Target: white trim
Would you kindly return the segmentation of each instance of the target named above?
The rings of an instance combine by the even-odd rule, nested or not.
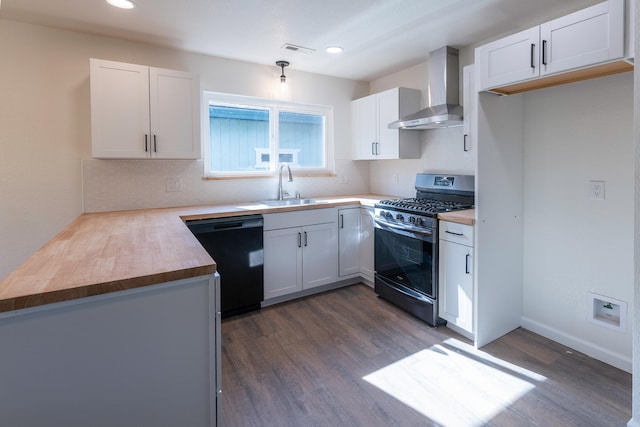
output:
[[[603,347],[595,345],[595,344],[565,333],[549,326],[528,318],[522,317],[522,327],[540,335],[576,350],[610,365],[630,373],[632,372],[632,359],[627,356],[613,352]]]

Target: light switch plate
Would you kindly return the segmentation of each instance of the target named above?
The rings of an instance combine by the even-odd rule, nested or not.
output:
[[[603,181],[590,181],[590,199],[593,200],[605,200],[605,182]]]

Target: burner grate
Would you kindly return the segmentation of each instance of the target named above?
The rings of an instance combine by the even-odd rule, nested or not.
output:
[[[407,198],[409,199],[385,200],[380,202],[379,204],[386,207],[400,209],[412,212],[429,214],[433,214],[473,208],[473,205],[467,203],[454,201],[447,201],[424,198]]]

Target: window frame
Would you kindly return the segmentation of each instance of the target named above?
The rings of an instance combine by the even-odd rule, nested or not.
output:
[[[203,166],[204,178],[217,179],[271,177],[276,175],[280,163],[270,163],[269,170],[241,171],[222,171],[216,172],[210,170],[211,158],[210,122],[209,107],[213,105],[265,109],[269,111],[269,151],[270,159],[278,159],[279,138],[278,117],[280,112],[291,112],[295,113],[320,115],[324,117],[324,143],[323,152],[325,166],[320,168],[301,167],[294,164],[290,164],[291,169],[299,175],[318,176],[335,175],[333,116],[333,107],[326,105],[306,104],[281,101],[270,99],[208,91],[203,91],[202,102],[202,124]],[[284,149],[288,152],[292,149]]]

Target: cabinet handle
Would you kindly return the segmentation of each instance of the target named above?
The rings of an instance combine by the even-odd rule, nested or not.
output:
[[[464,236],[464,233],[460,233],[454,232],[447,230],[445,230],[445,233],[454,235],[459,236]]]
[[[532,69],[535,69],[534,58],[535,44],[532,43],[531,46],[530,54],[530,58],[531,64],[530,64]]]
[[[466,254],[465,263],[465,273],[468,274],[470,273],[469,266],[470,254]]]
[[[305,230],[304,235],[304,246],[306,247],[308,242],[307,239],[307,233]]]
[[[470,150],[467,147],[467,143],[468,135],[466,134],[464,134],[463,139],[463,149],[466,153],[467,152]]]
[[[157,152],[157,135],[154,134],[153,136],[154,144],[154,152],[158,153]]]
[[[302,236],[300,232],[296,233],[298,234],[298,246],[299,248],[302,247]]]
[[[376,143],[376,155],[380,155],[380,151],[379,149],[380,143]]]
[[[542,42],[542,64],[546,66],[547,64],[546,54],[547,46],[547,42],[548,41],[544,40]]]
[[[344,215],[342,214],[340,214],[340,228],[343,229],[344,227]]]
[[[149,135],[145,134],[145,152],[148,152],[148,136]]]
[[[375,155],[375,142],[372,142],[371,145],[371,154],[374,155]]]

